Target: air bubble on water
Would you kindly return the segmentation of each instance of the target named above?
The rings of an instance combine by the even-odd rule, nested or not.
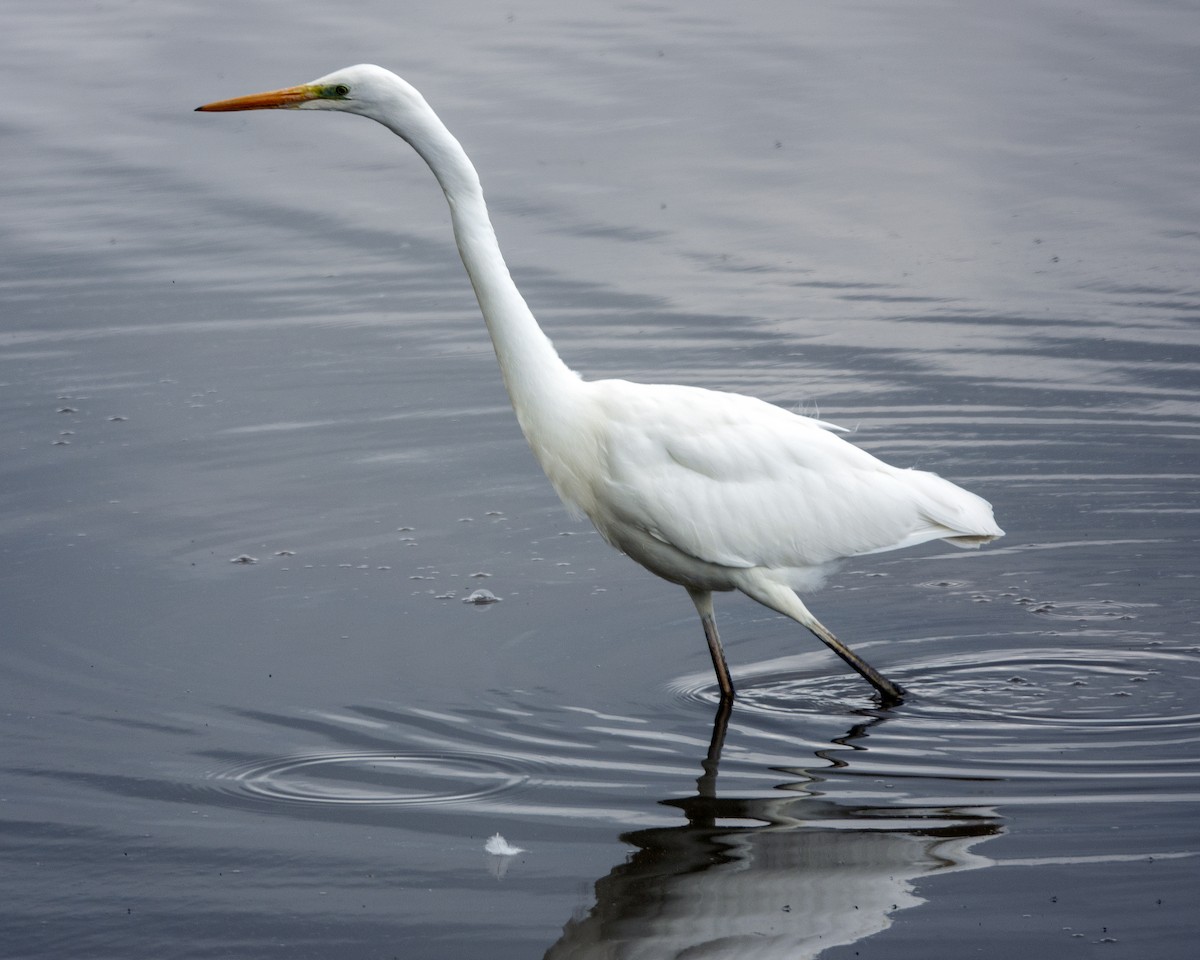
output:
[[[500,598],[490,591],[485,589],[479,589],[464,597],[462,602],[481,606],[500,602]]]

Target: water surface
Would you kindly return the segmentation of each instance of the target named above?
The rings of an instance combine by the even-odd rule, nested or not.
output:
[[[1194,110],[1199,17],[1190,3],[796,4],[444,4],[429,12],[375,2],[182,5],[51,2],[13,14],[1,43],[16,89],[0,113],[9,158],[0,228],[3,606],[0,837],[8,957],[675,957],[1005,957],[1121,948],[1131,956],[1191,957],[1196,897],[1200,646],[1196,605],[1200,136]],[[793,624],[733,596],[717,607],[742,700],[724,716],[690,602],[613,552],[559,506],[516,429],[431,176],[399,140],[358,118],[285,114],[195,115],[197,103],[306,80],[359,60],[389,65],[421,87],[478,163],[513,272],[567,361],[583,372],[738,389],[852,427],[855,441],[894,463],[936,470],[989,498],[1009,536],[975,555],[937,544],[849,563],[811,603],[815,613],[914,696],[891,711]],[[525,852],[504,859],[483,852],[497,831]],[[463,603],[482,588],[501,602]]]

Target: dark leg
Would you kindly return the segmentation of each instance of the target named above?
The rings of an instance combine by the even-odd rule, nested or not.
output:
[[[903,688],[886,678],[839,640],[811,614],[793,590],[781,584],[763,578],[747,576],[745,583],[739,586],[742,591],[764,605],[790,617],[808,629],[873,686],[881,695],[883,706],[888,707],[901,703],[906,693]]]
[[[810,620],[804,623],[808,629],[873,686],[881,695],[883,706],[888,707],[902,702],[906,692],[903,687],[889,680],[839,640],[818,621],[810,616]]]
[[[732,699],[735,693],[729,670],[714,620],[712,598],[711,592],[688,589],[689,593],[699,613],[723,700]]]

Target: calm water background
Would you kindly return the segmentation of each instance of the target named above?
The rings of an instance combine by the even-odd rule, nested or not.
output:
[[[6,957],[670,958],[703,944],[720,957],[1193,956],[1200,883],[1197,557],[1200,322],[1200,10],[1191,2],[656,3],[147,3],[46,1],[5,8],[0,353],[0,604],[0,954]],[[513,271],[568,362],[585,372],[737,389],[856,428],[856,441],[890,461],[940,471],[992,500],[1008,538],[974,556],[937,545],[851,562],[811,604],[820,617],[916,696],[892,712],[800,629],[741,598],[718,607],[742,697],[717,757],[714,684],[698,625],[684,592],[647,576],[561,509],[518,435],[429,171],[387,131],[354,117],[285,114],[195,115],[197,103],[299,82],[360,60],[389,65],[422,88],[478,163]],[[526,851],[506,860],[483,853],[497,831]],[[482,587],[503,599],[481,608],[461,600]]]

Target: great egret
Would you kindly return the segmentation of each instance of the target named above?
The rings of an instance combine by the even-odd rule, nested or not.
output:
[[[521,296],[507,268],[492,227],[478,176],[465,152],[417,90],[395,74],[375,65],[356,65],[298,86],[208,104],[196,109],[210,112],[281,108],[342,111],[374,119],[408,142],[429,166],[448,200],[455,240],[487,326],[519,424],[540,464],[564,503],[588,516],[605,540],[655,574],[686,588],[699,614],[724,702],[735,692],[714,619],[712,592],[737,590],[806,627],[877,689],[885,702],[898,702],[904,692],[841,642],[810,613],[795,591],[815,589],[836,560],[941,539],[970,548],[1003,535],[986,501],[931,473],[892,467],[837,436],[834,427],[747,396],[678,385],[643,384],[620,380],[584,381],[563,363]]]

